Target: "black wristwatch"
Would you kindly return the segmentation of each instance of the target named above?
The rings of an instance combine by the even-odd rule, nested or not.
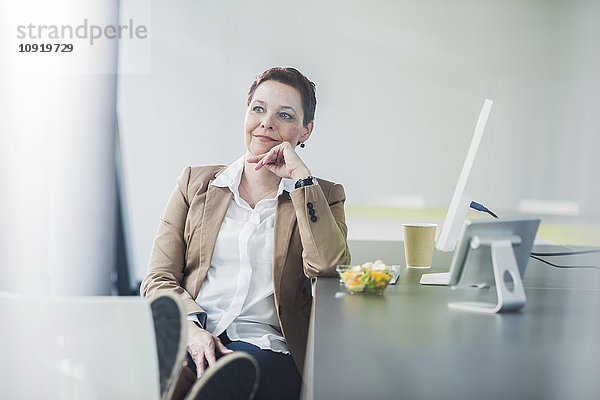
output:
[[[316,178],[312,176],[308,176],[307,178],[299,179],[295,184],[295,189],[296,189],[307,186],[319,184],[318,183]]]

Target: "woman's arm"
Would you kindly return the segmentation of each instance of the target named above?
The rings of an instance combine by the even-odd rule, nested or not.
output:
[[[141,294],[150,301],[163,292],[177,293],[183,301],[185,312],[189,314],[205,312],[195,301],[187,290],[182,287],[181,283],[184,275],[185,257],[187,245],[184,239],[184,232],[191,196],[195,191],[194,187],[190,188],[191,167],[186,167],[180,175],[175,188],[160,219],[159,225],[152,249],[147,273],[141,285]],[[219,339],[189,320],[186,327],[187,331],[187,349],[196,365],[196,369],[198,377],[202,376],[206,368],[213,365],[216,361],[216,352],[223,354],[232,352],[224,346]]]
[[[328,197],[324,194],[322,185],[317,184],[303,187],[292,191],[291,196],[298,222],[303,249],[303,262],[304,272],[307,277],[313,277],[319,275],[336,275],[335,266],[349,264],[351,258],[347,243],[347,229],[344,210],[345,194],[342,184],[328,184]],[[313,209],[314,215],[309,211]]]
[[[177,293],[182,300],[187,314],[203,312],[202,308],[196,303],[189,293],[181,285],[185,263],[186,244],[184,240],[184,230],[189,206],[188,189],[191,171],[191,167],[187,166],[182,172],[178,178],[176,185],[161,217],[152,248],[147,274],[143,280],[140,289],[141,295],[150,301],[163,292]]]
[[[328,192],[326,197],[321,185],[310,185],[294,190],[290,193],[298,221],[303,249],[303,262],[304,272],[307,277],[313,277],[319,275],[336,275],[335,269],[336,265],[350,264],[350,254],[347,243],[347,231],[344,208],[345,194],[342,185],[327,182]],[[256,163],[255,170],[266,168],[275,174],[283,178],[290,178],[296,181],[300,178],[305,178],[311,175],[310,171],[295,151],[292,145],[288,142],[284,142],[272,148],[265,154],[250,157],[246,160],[251,163]],[[310,213],[311,206],[314,214]]]

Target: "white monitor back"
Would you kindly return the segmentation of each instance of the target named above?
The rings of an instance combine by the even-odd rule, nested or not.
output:
[[[436,244],[436,248],[441,251],[454,251],[462,224],[465,219],[472,199],[465,191],[466,186],[475,158],[493,103],[491,99],[485,99],[484,103],[479,115],[471,143],[460,175],[441,231]]]

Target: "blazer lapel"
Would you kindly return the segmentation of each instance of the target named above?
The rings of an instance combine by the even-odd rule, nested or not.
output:
[[[216,241],[222,222],[230,204],[233,194],[227,187],[220,187],[211,185],[211,180],[208,185],[202,220],[202,224],[200,230],[200,242],[201,244],[199,262],[199,274],[196,283],[195,293],[197,294],[199,290],[201,281],[203,281],[210,266]]]
[[[273,277],[275,293],[280,292],[282,274],[288,252],[289,245],[293,228],[296,220],[295,211],[288,191],[279,196],[277,205],[274,230],[274,247],[273,270]]]

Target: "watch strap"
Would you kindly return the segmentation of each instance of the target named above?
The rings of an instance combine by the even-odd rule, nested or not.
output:
[[[295,184],[295,189],[296,189],[307,186],[313,185],[317,183],[315,178],[312,176],[308,176],[307,178],[299,179]]]

